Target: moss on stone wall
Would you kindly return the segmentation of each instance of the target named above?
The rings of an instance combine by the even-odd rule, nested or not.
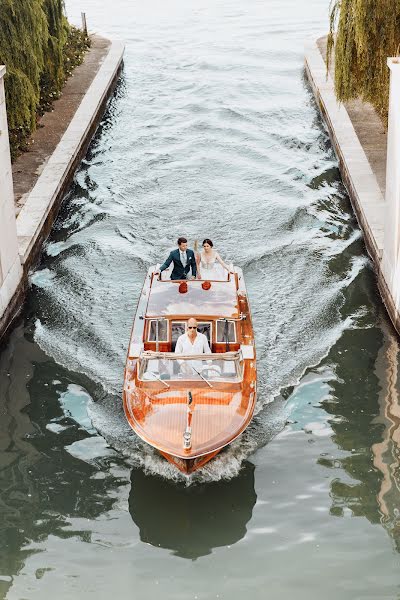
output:
[[[331,52],[333,51],[335,70],[335,89],[338,100],[345,101],[359,97],[363,100],[371,103],[382,117],[386,121],[388,110],[389,80],[389,71],[386,58],[394,55],[398,52],[400,40],[400,0],[333,0],[331,5],[330,24],[330,33],[328,38],[327,59],[331,60]]]
[[[70,26],[64,14],[63,0],[0,0],[0,64],[5,64],[7,68],[5,85],[11,152],[13,158],[25,149],[26,141],[36,126],[38,115],[42,114],[60,94],[63,85],[70,71],[71,58],[67,59],[67,55],[74,54],[73,64],[80,63],[82,46],[88,47],[88,43],[83,33]],[[71,50],[71,40],[76,41],[78,50]]]

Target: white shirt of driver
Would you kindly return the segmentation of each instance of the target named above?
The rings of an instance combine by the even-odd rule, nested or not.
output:
[[[193,344],[186,333],[178,337],[175,349],[175,353],[185,355],[207,354],[211,354],[211,350],[206,336],[198,331],[195,339]]]

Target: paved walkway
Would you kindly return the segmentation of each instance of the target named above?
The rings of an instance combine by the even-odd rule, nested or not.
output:
[[[363,149],[367,157],[372,170],[377,180],[383,196],[385,195],[387,133],[384,127],[381,119],[371,104],[363,102],[359,99],[344,103],[344,105]],[[326,64],[326,57],[327,35],[317,40],[317,45]],[[329,70],[333,80],[334,78],[334,70],[333,61],[332,60]]]
[[[75,69],[72,75],[67,81],[63,89],[61,97],[54,102],[54,110],[44,114],[40,121],[38,128],[31,137],[29,151],[17,158],[13,165],[14,192],[16,207],[16,214],[18,215],[32,189],[36,183],[48,160],[53,153],[65,132],[82,100],[98,71],[108,52],[111,42],[99,36],[91,36],[92,45],[85,58],[84,62]]]

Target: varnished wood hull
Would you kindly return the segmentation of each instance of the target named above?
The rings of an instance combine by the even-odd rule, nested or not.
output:
[[[181,443],[182,435],[187,418],[187,406],[182,402],[186,391],[182,390],[181,403],[177,402],[180,398],[175,389],[173,397],[161,398],[155,392],[148,406],[149,410],[146,414],[139,400],[139,409],[134,407],[137,402],[137,388],[131,394],[124,392],[123,396],[125,415],[132,428],[142,440],[155,448],[171,463],[184,473],[189,474],[202,467],[241,434],[246,428],[252,417],[256,399],[255,391],[248,394],[238,393],[220,392],[219,404],[213,391],[211,396],[203,389],[193,390],[194,404],[191,423],[194,431],[193,444],[190,450],[184,450]]]
[[[220,452],[220,450],[216,450],[205,455],[194,459],[186,459],[174,456],[167,453],[161,452],[159,453],[165,458],[187,476],[191,474],[202,467],[213,458]]]
[[[212,299],[211,293],[199,302],[203,312],[199,320],[213,323],[213,360],[231,360],[231,355],[240,356],[241,376],[232,380],[213,380],[211,385],[199,378],[193,381],[174,379],[143,380],[138,366],[146,352],[153,357],[158,349],[148,346],[148,327],[139,311],[149,314],[149,305],[145,298],[151,296],[153,277],[150,271],[145,282],[131,335],[131,343],[127,358],[123,396],[123,404],[126,417],[131,427],[140,438],[158,450],[162,456],[183,473],[189,475],[202,467],[233,441],[242,434],[252,419],[256,401],[256,362],[253,331],[245,286],[238,269],[234,280],[227,283],[230,302],[233,297],[232,312],[225,316],[219,310],[230,311],[230,304],[225,302],[222,283],[215,284],[216,306],[205,302]],[[176,310],[173,315],[167,314],[168,323],[174,320],[187,320],[194,311],[178,313],[180,303],[184,307],[191,295],[180,296],[177,285],[166,282],[155,285],[159,311],[162,310],[163,286],[168,286],[169,299]],[[216,339],[216,323],[218,319],[230,320],[235,323],[236,335],[232,348]],[[157,351],[162,358],[172,360],[172,354],[169,340]],[[191,442],[188,448],[184,445],[184,433],[188,425],[191,431]],[[201,282],[188,282],[189,292],[192,286],[202,295]],[[204,306],[210,307],[210,313],[204,313]],[[154,315],[145,318],[155,320]],[[141,346],[140,354],[136,349]]]

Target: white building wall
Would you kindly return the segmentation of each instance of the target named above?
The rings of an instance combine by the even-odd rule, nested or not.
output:
[[[3,314],[16,290],[22,278],[22,269],[19,258],[16,225],[12,176],[7,121],[4,86],[4,76],[6,71],[5,67],[0,65],[0,319]]]
[[[400,246],[400,129],[400,65],[396,58],[388,58],[387,64],[390,70],[390,88],[387,157],[386,180],[384,246],[382,268],[385,280],[391,294],[396,310],[400,311],[400,258],[399,254]]]

